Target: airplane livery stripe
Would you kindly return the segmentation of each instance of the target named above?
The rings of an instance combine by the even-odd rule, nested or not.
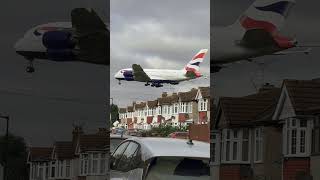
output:
[[[206,53],[200,53],[196,55],[192,60],[193,60],[200,58],[204,58],[205,54]]]
[[[277,28],[276,27],[275,25],[269,22],[265,21],[261,21],[255,20],[247,16],[243,16],[240,21],[241,25],[246,29],[253,29],[258,28],[263,29],[270,33],[271,33],[275,32]]]
[[[257,9],[263,11],[269,11],[280,14],[284,16],[286,12],[288,9],[288,7],[290,3],[287,1],[279,1],[281,2],[277,2],[266,6],[260,7],[254,7]]]
[[[249,17],[245,16],[242,18],[241,19],[241,25],[246,29],[263,29],[270,33],[273,37],[274,39],[277,43],[279,47],[284,48],[289,48],[294,46],[294,45],[291,39],[287,38],[288,37],[280,36],[281,35],[277,34],[277,30],[276,26],[271,23],[265,21],[261,21],[255,20]]]

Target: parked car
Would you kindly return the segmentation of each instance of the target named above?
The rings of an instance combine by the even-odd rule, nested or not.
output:
[[[110,180],[122,180],[126,179],[139,180],[210,180],[210,175],[209,159],[210,157],[210,147],[209,143],[197,141],[190,142],[187,140],[182,139],[147,137],[134,137],[126,140],[120,144],[111,156],[110,163]]]
[[[168,135],[170,136],[168,137],[172,138],[187,139],[189,138],[189,133],[187,132],[174,132]]]

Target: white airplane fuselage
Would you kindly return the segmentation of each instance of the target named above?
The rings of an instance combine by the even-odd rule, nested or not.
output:
[[[159,69],[144,69],[144,71],[150,78],[152,82],[167,83],[176,83],[192,79],[192,78],[186,76],[186,71],[182,69],[183,70],[179,70]],[[133,81],[134,80],[133,76],[133,72],[132,68],[127,68],[121,70],[116,73],[115,78],[119,80]]]

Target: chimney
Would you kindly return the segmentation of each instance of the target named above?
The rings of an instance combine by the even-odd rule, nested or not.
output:
[[[167,92],[163,92],[162,94],[162,98],[167,97],[168,93],[167,95]]]
[[[269,83],[265,83],[259,90],[259,93],[264,92],[271,90],[275,88],[275,86]]]
[[[77,142],[78,142],[80,136],[84,134],[82,127],[80,126],[75,125],[73,130],[72,133],[72,144],[73,150],[75,150]]]

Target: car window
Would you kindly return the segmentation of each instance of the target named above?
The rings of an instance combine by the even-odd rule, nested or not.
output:
[[[157,157],[157,158],[152,161],[151,161],[146,180],[209,180],[210,178],[210,174],[209,159],[204,159],[206,160],[194,158],[180,157]]]
[[[122,156],[123,153],[130,142],[125,142],[121,144],[112,155],[111,160],[111,164],[110,168],[113,169],[115,169],[116,168],[119,161]]]
[[[113,153],[114,151],[121,142],[125,140],[124,139],[118,138],[111,138],[110,141],[110,152]]]
[[[139,146],[138,144],[134,142],[130,142],[130,143],[127,147],[122,156],[117,166],[117,170],[122,171],[129,171],[131,169],[130,164],[131,166],[131,162],[134,156],[137,151]]]

